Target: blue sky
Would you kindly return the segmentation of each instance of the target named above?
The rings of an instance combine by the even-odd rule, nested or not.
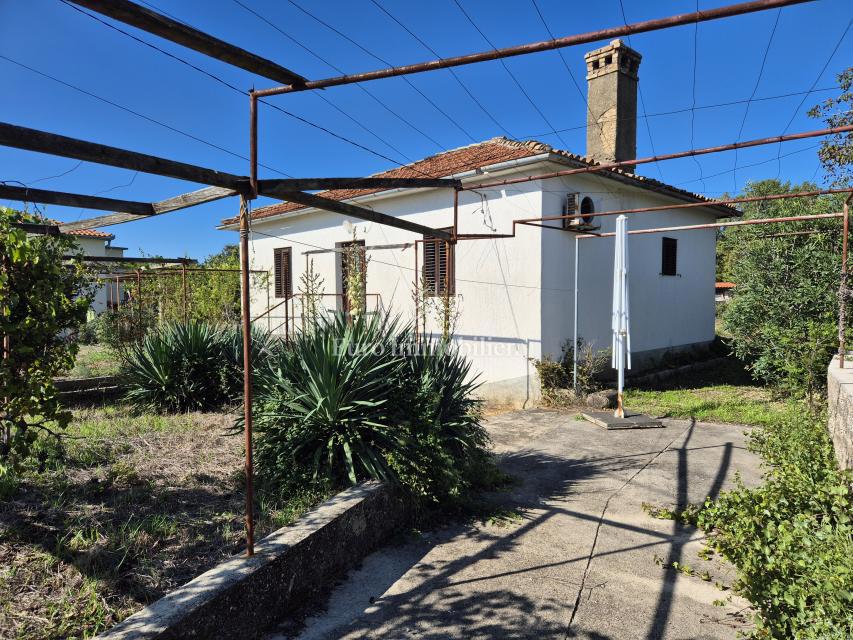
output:
[[[59,0],[0,0],[0,72],[7,90],[0,106],[1,120],[241,174],[247,174],[248,99],[189,64],[241,89],[276,84],[102,17],[138,39],[127,36]],[[369,152],[262,104],[260,108],[261,177],[363,175],[497,135],[538,139],[580,154],[585,150],[585,104],[568,71],[586,94],[583,54],[604,42],[505,60],[530,99],[526,98],[498,60],[455,69],[458,80],[447,70],[374,82],[330,89],[269,98],[275,105],[373,150]],[[805,115],[809,107],[834,93],[776,96],[833,87],[837,72],[853,63],[852,4],[847,0],[823,0],[771,11],[633,36],[628,42],[642,53],[640,111],[650,115],[638,128],[638,155],[643,156],[760,137],[821,127]],[[436,57],[370,0],[205,0],[156,0],[148,5],[311,78],[358,72]],[[690,159],[640,166],[639,172],[712,197],[742,187],[745,181],[777,176],[794,181],[823,180],[816,157],[816,139],[778,145]],[[482,33],[497,47],[549,38],[536,7],[556,37],[622,24],[620,0],[584,2],[557,0],[458,0]],[[201,187],[190,183],[34,153],[1,148],[0,179],[37,187],[136,200],[157,200]],[[151,219],[109,228],[130,254],[203,257],[236,240],[236,235],[214,230],[217,221],[236,212],[235,198]],[[414,2],[376,0],[442,58],[492,48],[452,0]],[[697,3],[689,0],[622,0],[628,23],[691,11]],[[50,75],[184,133],[178,132],[79,92],[33,71]],[[74,220],[100,213],[53,206],[46,213],[59,220]],[[699,1],[700,10],[723,5],[720,1]],[[137,40],[150,43],[186,62],[177,61]],[[338,31],[324,26],[301,7]]]

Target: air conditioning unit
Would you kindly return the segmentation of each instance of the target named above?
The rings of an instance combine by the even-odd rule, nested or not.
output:
[[[563,215],[578,215],[580,212],[580,207],[581,197],[579,193],[567,193],[564,208]],[[562,218],[563,228],[570,228],[583,225],[583,219],[578,217],[578,218]]]

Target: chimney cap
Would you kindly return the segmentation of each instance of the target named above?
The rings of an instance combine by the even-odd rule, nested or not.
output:
[[[619,71],[637,80],[638,70],[642,57],[640,53],[628,46],[620,39],[615,39],[608,44],[585,54],[584,58],[587,65],[587,80]]]

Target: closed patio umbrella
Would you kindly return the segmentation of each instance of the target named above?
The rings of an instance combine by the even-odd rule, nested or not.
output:
[[[615,417],[624,418],[623,393],[625,368],[631,369],[631,356],[628,279],[627,220],[623,214],[616,219],[613,288],[612,323],[612,367],[617,369],[617,407],[614,413]]]

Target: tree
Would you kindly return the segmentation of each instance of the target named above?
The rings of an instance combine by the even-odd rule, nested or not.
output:
[[[720,241],[732,279],[736,284],[733,297],[723,312],[724,325],[731,335],[731,342],[735,355],[745,361],[756,378],[791,393],[812,396],[824,388],[826,367],[836,347],[840,265],[841,222],[838,218],[808,221],[726,228]],[[744,205],[744,219],[837,212],[841,210],[842,196],[834,196],[754,202]],[[806,183],[794,186],[773,179],[748,185],[743,195],[748,197],[817,189],[814,184]]]
[[[846,132],[827,137],[822,143],[818,155],[830,181],[834,184],[840,186],[849,184],[853,175],[853,133]],[[841,93],[836,97],[832,97],[817,105],[809,111],[808,115],[813,118],[823,119],[828,127],[839,127],[853,124],[853,66],[838,74],[837,79]]]
[[[0,272],[0,334],[3,338],[2,357],[0,361],[0,387],[4,402],[0,414],[0,470],[20,467],[32,450],[40,432],[56,437],[69,422],[71,414],[60,406],[53,378],[73,366],[77,348],[71,337],[85,321],[92,291],[80,260],[70,262],[63,257],[79,251],[73,239],[67,236],[30,235],[13,224],[25,222],[45,224],[45,220],[37,216],[0,207],[0,254],[2,261]]]

